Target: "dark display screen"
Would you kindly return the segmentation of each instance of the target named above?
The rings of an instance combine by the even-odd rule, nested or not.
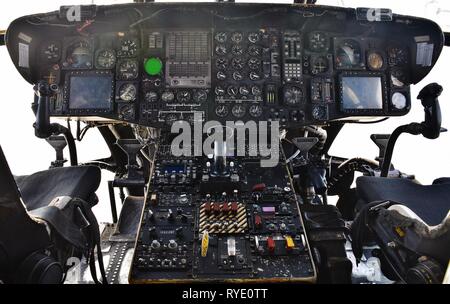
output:
[[[345,110],[379,110],[383,109],[383,98],[382,81],[381,77],[342,77],[342,108]]]
[[[91,109],[106,110],[111,108],[112,100],[112,76],[85,76],[83,77],[75,76],[70,77],[70,90],[69,109],[73,109],[77,110],[82,109]]]

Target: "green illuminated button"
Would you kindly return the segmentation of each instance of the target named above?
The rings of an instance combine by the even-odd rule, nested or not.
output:
[[[160,74],[162,69],[162,63],[160,59],[158,58],[153,57],[146,60],[144,64],[144,68],[147,74],[154,76]]]

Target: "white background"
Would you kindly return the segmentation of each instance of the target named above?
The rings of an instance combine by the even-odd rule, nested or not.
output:
[[[35,138],[32,126],[34,119],[30,106],[33,99],[33,88],[18,74],[9,57],[5,46],[0,48],[0,128],[0,142],[14,174],[18,175],[27,174],[46,169],[54,158],[53,149],[43,140]],[[348,125],[343,129],[331,151],[335,155],[349,157],[358,157],[374,158],[378,153],[376,146],[371,142],[369,135],[375,133],[391,133],[398,125],[415,121],[420,123],[423,119],[423,108],[415,98],[422,87],[431,82],[437,82],[444,86],[444,92],[440,98],[443,117],[443,126],[450,128],[450,82],[448,73],[450,65],[450,50],[445,49],[433,71],[420,83],[412,88],[412,111],[402,118],[392,118],[386,122],[373,125]],[[423,183],[430,183],[436,178],[450,175],[450,134],[445,133],[439,139],[432,141],[417,136],[405,135],[399,139],[393,159],[395,166],[407,173],[413,173]],[[426,17],[437,21],[446,31],[450,31],[450,1],[440,0],[416,0],[412,1],[398,0],[356,0],[352,1],[318,0],[319,4],[352,7],[382,7],[391,8],[394,13]],[[34,1],[14,0],[3,6],[0,12],[0,29],[6,29],[12,20],[24,15],[58,10],[60,5],[87,4],[102,4],[123,3],[128,1],[94,1],[78,0],[68,1],[44,0]],[[108,156],[107,147],[97,130],[89,130],[83,142],[77,144],[80,162]],[[101,209],[108,211],[109,202],[106,181],[113,177],[109,174],[104,174],[101,187],[98,193],[100,200],[97,212]],[[99,221],[110,221],[109,212],[100,212]],[[243,2],[289,3],[293,1],[263,1],[240,1]]]

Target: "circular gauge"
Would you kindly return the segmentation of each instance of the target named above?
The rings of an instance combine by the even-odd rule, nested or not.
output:
[[[130,120],[134,119],[135,115],[135,110],[133,105],[125,105],[119,108],[119,117],[124,120]]]
[[[218,73],[217,71],[216,77],[217,79],[222,81],[225,80],[226,80],[227,76],[223,71],[219,71]]]
[[[116,56],[114,51],[109,49],[103,49],[105,50],[100,50],[97,55],[96,64],[97,68],[109,69],[113,68],[116,62]]]
[[[92,68],[92,55],[91,46],[88,41],[79,41],[69,47],[68,51],[68,55],[66,59],[66,65],[67,65],[73,68]]]
[[[407,82],[407,78],[403,70],[397,69],[391,71],[391,81],[394,87],[403,87],[405,86]]]
[[[59,43],[50,42],[43,47],[41,53],[43,58],[46,60],[50,62],[55,62],[59,60],[61,55],[61,48]]]
[[[326,34],[322,32],[313,32],[309,34],[309,49],[316,52],[324,51],[328,49],[328,39]]]
[[[233,106],[232,111],[232,115],[237,118],[241,118],[244,117],[246,113],[246,109],[244,105],[241,104],[237,104]]]
[[[259,68],[261,63],[259,59],[255,58],[251,58],[248,60],[248,64],[249,68],[255,70]]]
[[[242,42],[243,38],[243,36],[241,32],[234,32],[231,37],[231,39],[234,43],[238,43]]]
[[[257,72],[253,71],[249,73],[249,78],[253,81],[258,81],[262,78],[261,77]]]
[[[329,67],[329,63],[327,58],[323,56],[318,56],[320,57],[316,57],[313,61],[312,68],[312,73],[315,74],[319,74],[328,71]]]
[[[185,90],[182,90],[178,92],[176,97],[179,102],[185,103],[190,101],[191,97],[191,93],[189,91]]]
[[[245,64],[243,60],[244,59],[238,58],[233,58],[232,61],[232,67],[236,69],[241,69],[243,68]]]
[[[369,68],[373,70],[379,70],[383,68],[384,64],[384,60],[381,54],[377,52],[370,52],[368,56],[367,61]]]
[[[218,85],[215,89],[215,93],[217,96],[221,96],[225,95],[225,89],[223,87],[219,86]]]
[[[249,115],[254,118],[257,118],[261,116],[263,112],[263,110],[261,106],[259,105],[251,105],[249,109]]]
[[[407,104],[407,99],[405,95],[401,93],[397,92],[392,95],[392,97],[391,102],[394,109],[399,110],[403,110],[406,108]]]
[[[256,32],[253,32],[248,34],[248,41],[251,43],[257,43],[260,39],[261,38],[260,33]]]
[[[215,112],[216,116],[223,118],[229,115],[229,110],[228,106],[224,105],[220,105],[216,107]]]
[[[244,96],[246,96],[250,94],[250,91],[248,87],[246,86],[242,86],[240,87],[239,88],[239,93]]]
[[[351,68],[358,67],[361,63],[362,60],[361,49],[358,43],[354,40],[348,40],[344,41],[338,46],[336,54],[336,63],[339,68]]]
[[[238,88],[234,86],[229,86],[227,89],[227,91],[228,95],[232,96],[236,96],[238,93]]]
[[[126,39],[122,41],[118,54],[121,57],[132,57],[136,55],[138,50],[138,43],[136,40],[132,39]]]
[[[224,43],[226,42],[228,37],[227,33],[223,32],[219,32],[215,34],[215,40],[220,43]]]
[[[388,49],[389,63],[389,64],[393,66],[397,66],[406,65],[408,61],[408,53],[406,49],[399,47],[392,47]]]
[[[284,100],[287,105],[296,105],[300,103],[302,101],[303,97],[303,91],[298,87],[293,86],[287,88],[284,93]]]
[[[260,96],[262,93],[261,88],[258,86],[252,86],[251,90],[252,94],[256,96]]]
[[[236,81],[240,81],[243,80],[244,77],[241,72],[237,71],[233,72],[233,76],[232,74],[234,80]]]
[[[218,69],[220,69],[225,70],[228,66],[228,60],[225,58],[219,58],[215,60],[217,61],[216,62],[215,64]]]
[[[174,101],[175,97],[174,93],[171,91],[166,91],[162,93],[161,97],[162,101],[166,103],[170,103]]]
[[[166,114],[165,121],[167,125],[172,126],[177,120],[178,122],[178,118],[176,114],[172,113],[171,113],[167,115]]]
[[[314,106],[312,110],[312,115],[314,119],[319,120],[327,120],[327,110],[325,107],[321,106]]]
[[[206,91],[204,90],[197,90],[194,94],[193,98],[195,102],[199,103],[203,103],[207,101],[208,97],[208,95]]]
[[[217,45],[215,48],[215,53],[220,56],[226,55],[228,51],[227,50],[226,46],[224,45]]]
[[[138,74],[138,64],[136,61],[132,60],[125,60],[120,63],[118,67],[118,78],[124,80],[129,80],[137,78]]]
[[[135,85],[131,83],[126,83],[121,86],[119,90],[119,96],[121,100],[128,102],[134,101],[136,98],[137,94],[137,90]]]
[[[144,97],[145,101],[150,103],[154,103],[158,101],[158,95],[157,93],[153,91],[148,91],[150,92],[146,92]]]
[[[232,54],[236,56],[239,56],[243,54],[244,52],[244,48],[243,50],[242,46],[238,45],[234,45],[232,48]]]
[[[260,56],[262,53],[262,48],[258,46],[255,45],[251,45],[248,49],[248,53],[252,56]]]

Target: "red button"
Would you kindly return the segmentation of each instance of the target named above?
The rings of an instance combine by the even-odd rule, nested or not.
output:
[[[237,214],[238,210],[238,203],[236,202],[232,202],[231,205],[231,210],[233,214]]]
[[[215,214],[221,213],[220,212],[220,204],[216,202],[216,203],[213,204],[213,210]]]
[[[269,252],[273,253],[275,250],[275,242],[272,237],[268,237],[267,240],[267,247],[269,251]]]
[[[253,185],[252,192],[261,192],[265,190],[266,186],[264,183],[260,183],[262,184],[256,184],[254,187]]]
[[[209,202],[208,201],[205,205],[205,212],[207,215],[211,213],[211,203]]]
[[[228,213],[230,208],[229,207],[228,203],[224,203],[222,206],[222,212],[224,213]]]
[[[257,228],[261,228],[262,224],[262,219],[260,215],[255,215],[254,219],[255,227]]]

